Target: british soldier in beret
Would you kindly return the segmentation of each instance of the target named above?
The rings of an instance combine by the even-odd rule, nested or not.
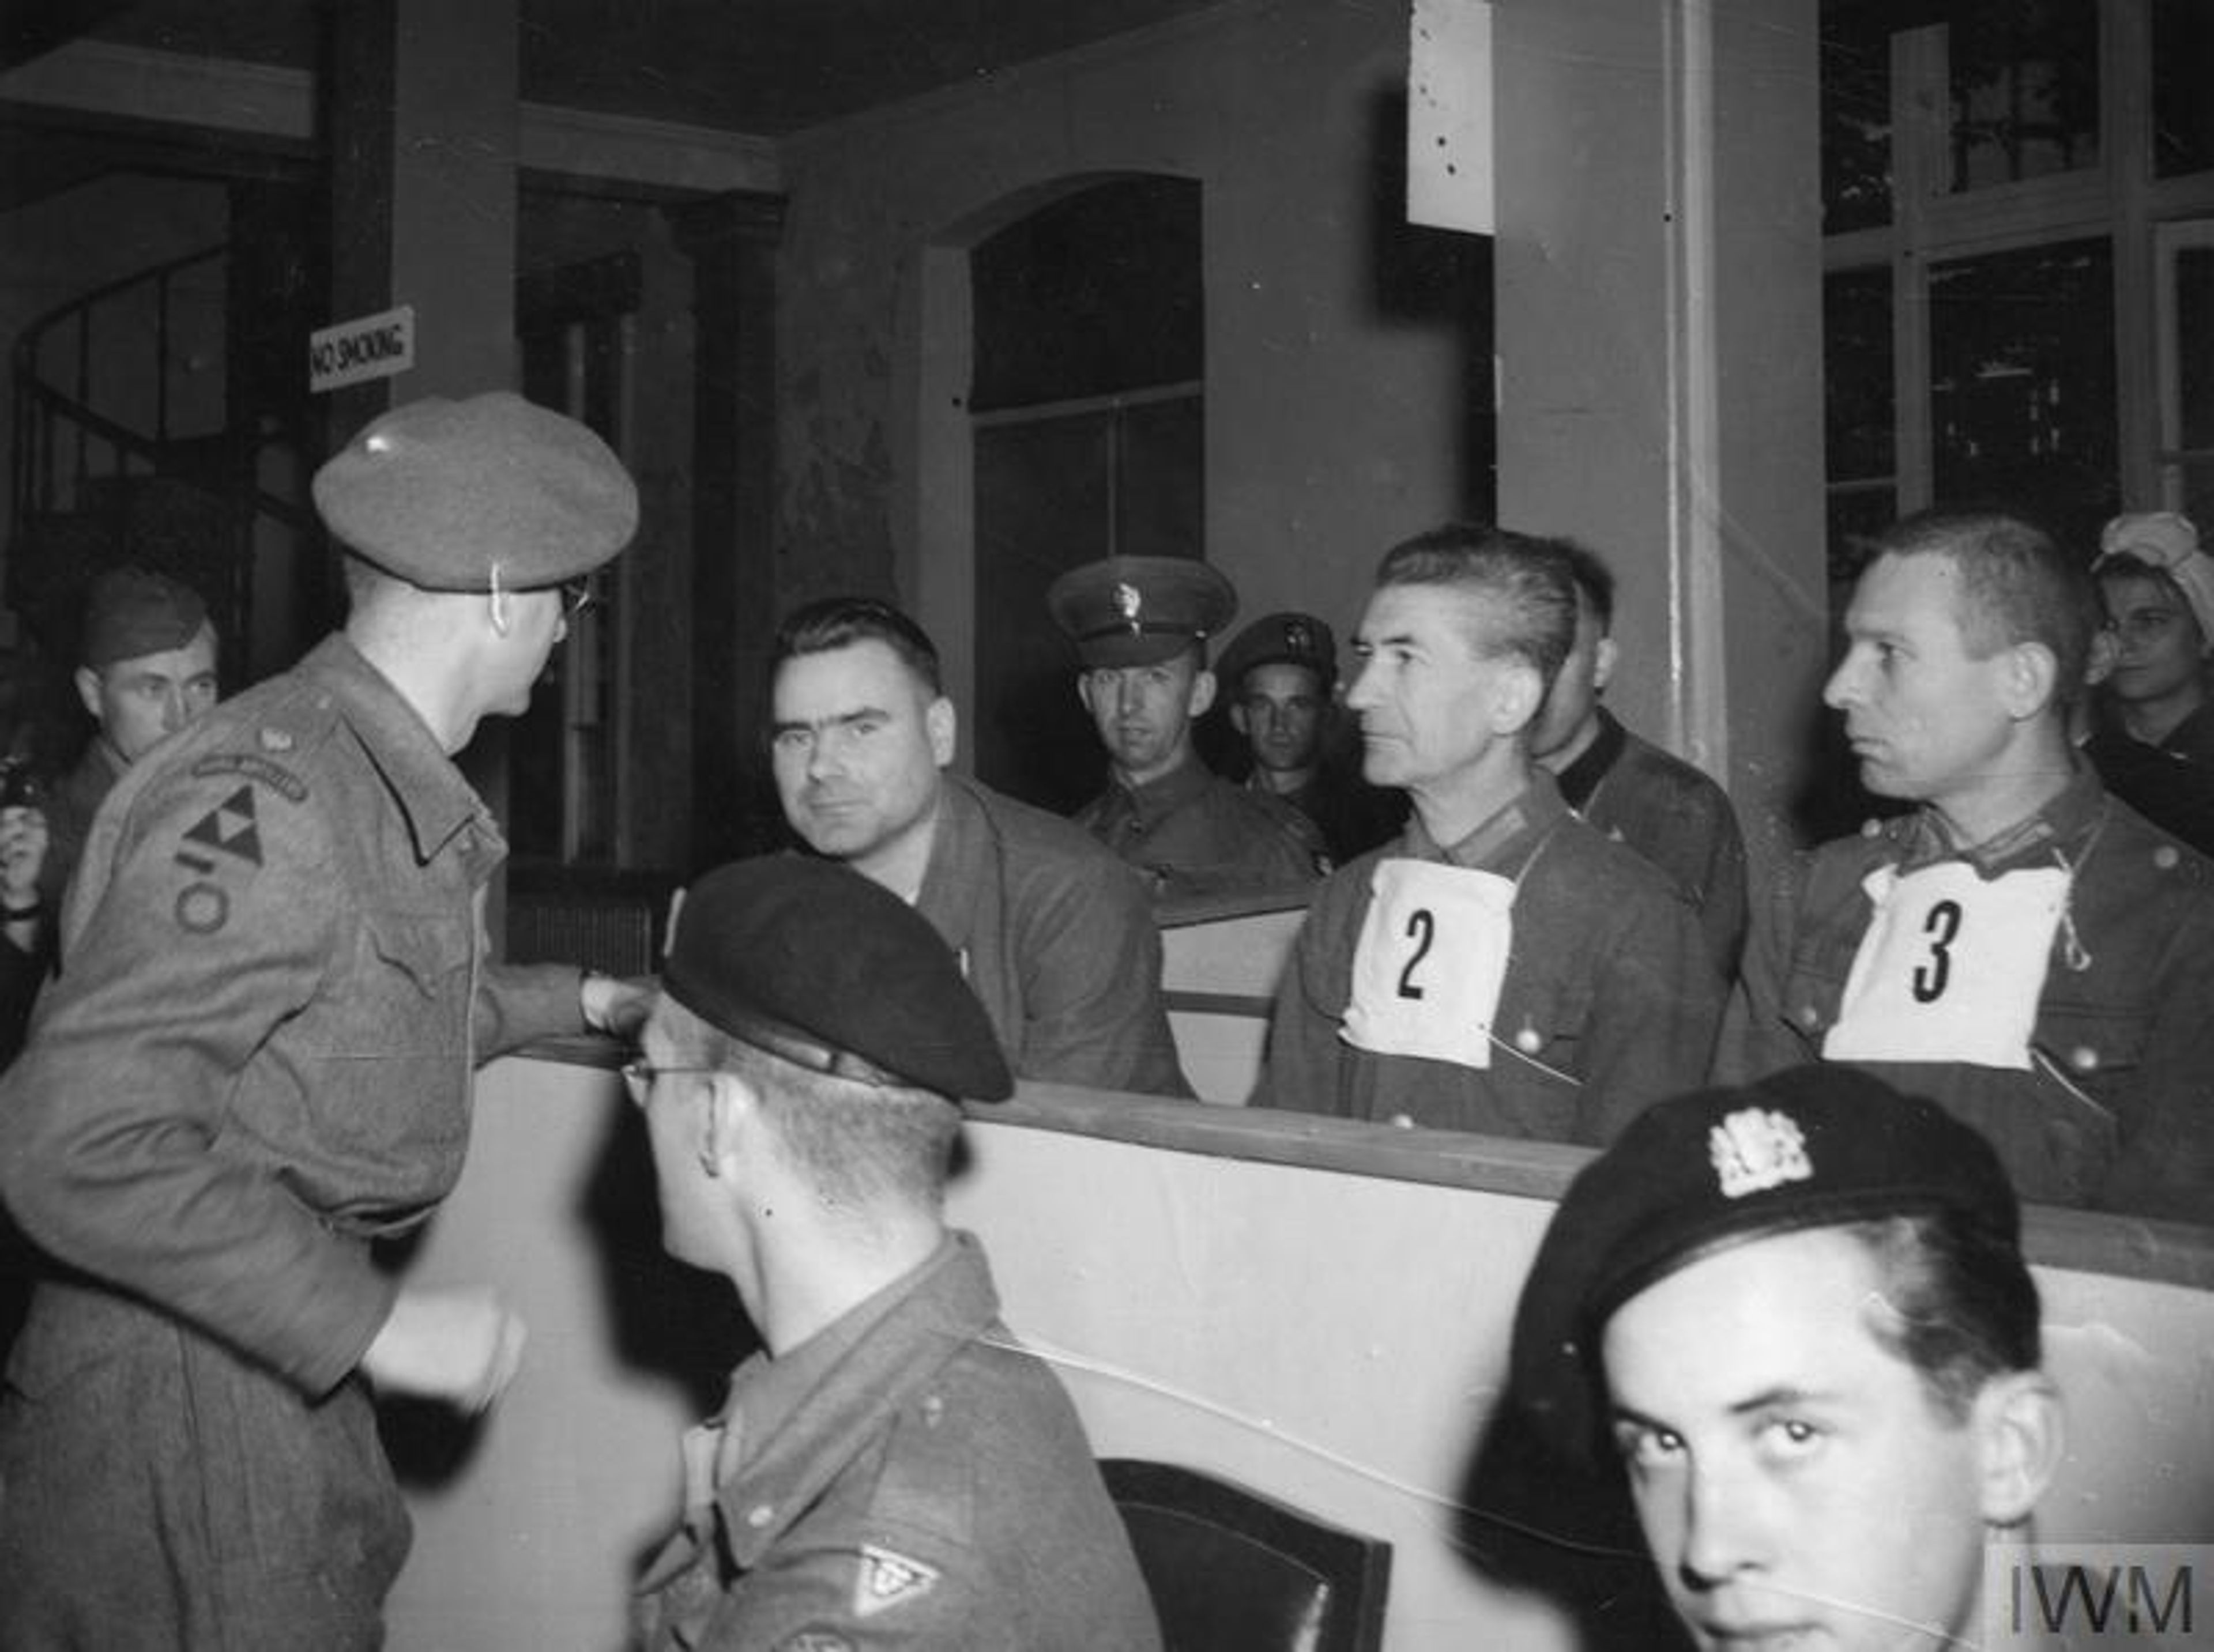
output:
[[[963,1100],[1003,1101],[1012,1082],[991,1026],[954,955],[925,917],[873,881],[836,862],[779,855],[723,867],[689,887],[677,912],[659,997],[626,1076],[651,1139],[666,1246],[678,1258],[730,1278],[766,1347],[734,1374],[726,1411],[686,1438],[686,1519],[640,1587],[641,1637],[652,1652],[684,1649],[916,1648],[918,1652],[1154,1652],[1159,1644],[1148,1594],[1070,1401],[1054,1374],[1006,1332],[985,1255],[974,1238],[944,1227],[940,1198]]]
[[[1116,853],[1147,873],[1158,896],[1297,888],[1310,883],[1329,863],[1327,847],[1312,820],[1271,794],[1248,791],[1211,772],[1194,747],[1191,724],[1214,704],[1217,680],[1206,666],[1206,643],[1234,618],[1238,598],[1227,578],[1202,561],[1176,557],[1110,557],[1067,570],[1048,590],[1048,608],[1079,655],[1079,693],[1110,756],[1109,789],[1073,817]]]
[[[1556,1213],[1524,1288],[1514,1336],[1514,1425],[1535,1429],[1563,1466],[1619,1461],[1660,1582],[1699,1647],[1943,1648],[1985,1645],[1981,1598],[1987,1539],[2022,1532],[2062,1459],[2060,1398],[2041,1368],[2039,1294],[2021,1252],[2017,1199],[1991,1144],[1940,1106],[1845,1066],[1786,1070],[1745,1088],[1702,1090],[1655,1104],[1579,1174]]]
[[[296,667],[215,708],[131,765],[99,813],[64,912],[64,971],[49,988],[32,1040],[0,1086],[0,1196],[52,1267],[37,1283],[0,1412],[0,1643],[13,1648],[147,1645],[370,1647],[382,1643],[381,1605],[407,1547],[408,1523],[379,1444],[369,1387],[477,1409],[489,1404],[517,1369],[523,1327],[488,1291],[405,1288],[376,1263],[371,1243],[424,1222],[456,1181],[467,1138],[473,1064],[529,1038],[633,1021],[643,996],[560,966],[499,967],[482,958],[479,903],[505,849],[497,825],[451,761],[486,715],[517,713],[565,627],[570,586],[617,554],[634,532],[637,497],[616,457],[584,426],[506,393],[409,403],[372,422],[315,474],[315,504],[346,556],[349,618]]]

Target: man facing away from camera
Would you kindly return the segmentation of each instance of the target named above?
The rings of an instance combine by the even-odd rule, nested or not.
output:
[[[919,1652],[1158,1652],[1160,1643],[1147,1587],[1068,1397],[1052,1372],[1006,1330],[986,1254],[974,1238],[944,1226],[942,1193],[964,1099],[1006,1100],[1012,1082],[993,1030],[947,947],[924,917],[878,884],[834,862],[776,855],[723,867],[691,887],[680,908],[657,1003],[626,1079],[646,1117],[668,1249],[679,1259],[730,1279],[765,1348],[736,1371],[724,1412],[686,1437],[683,1527],[646,1571],[637,1601],[641,1638],[651,1652],[900,1648]]]
[[[131,765],[99,814],[65,911],[64,971],[48,989],[28,1046],[0,1084],[0,1196],[46,1258],[0,1401],[0,1643],[14,1652],[84,1648],[369,1649],[382,1643],[382,1604],[408,1546],[409,1522],[378,1438],[370,1389],[482,1410],[517,1371],[523,1327],[490,1290],[407,1287],[380,1267],[371,1247],[425,1222],[456,1182],[468,1139],[474,1064],[538,1035],[624,1029],[643,1004],[618,984],[556,966],[498,967],[483,956],[481,899],[505,844],[452,760],[486,716],[518,715],[566,626],[572,586],[621,550],[636,526],[636,493],[616,458],[584,427],[505,393],[410,403],[371,423],[315,474],[316,508],[347,554],[348,619],[297,666],[211,710]]]

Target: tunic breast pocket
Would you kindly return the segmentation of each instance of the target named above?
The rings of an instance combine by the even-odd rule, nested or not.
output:
[[[2144,1063],[2152,1027],[2149,1015],[2117,1005],[2065,1001],[2047,1003],[2040,1010],[2034,1045],[2057,1096],[2051,1130],[2086,1161],[2103,1170],[2115,1149],[2119,1134],[2134,1121],[2131,1116],[2142,1095]]]
[[[1794,956],[1783,985],[1777,1010],[1785,1026],[1805,1045],[1807,1059],[1820,1058],[1826,1033],[1838,1019],[1852,960],[1850,949],[1837,956],[1803,948]]]
[[[473,939],[467,918],[405,912],[372,911],[364,916],[358,937],[353,966],[341,988],[345,998],[336,1008],[330,1053],[337,1058],[409,1054],[462,1058],[467,1055]]]

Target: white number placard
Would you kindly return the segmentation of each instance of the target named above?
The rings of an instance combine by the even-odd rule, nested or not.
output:
[[[1483,1070],[1490,1065],[1490,1038],[1511,948],[1514,882],[1497,875],[1415,859],[1387,859],[1377,864],[1371,879],[1372,899],[1355,953],[1350,1002],[1340,1033],[1347,1043],[1380,1053],[1428,1058]]]

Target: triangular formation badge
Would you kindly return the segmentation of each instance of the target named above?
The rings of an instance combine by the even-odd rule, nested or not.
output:
[[[235,793],[185,832],[185,838],[259,867],[262,863],[254,790],[250,785],[241,785]]]
[[[878,1545],[862,1545],[853,1606],[858,1617],[866,1618],[927,1594],[941,1575],[936,1569]]]

